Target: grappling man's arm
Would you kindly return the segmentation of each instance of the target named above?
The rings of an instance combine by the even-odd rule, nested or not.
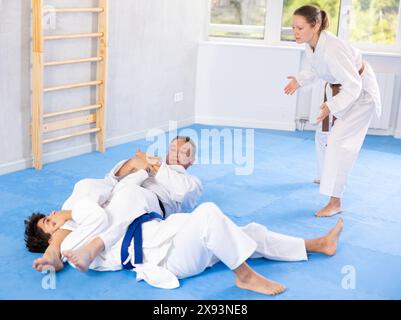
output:
[[[64,264],[61,259],[61,244],[65,238],[69,235],[71,231],[63,229],[59,229],[53,234],[51,243],[50,243],[43,256],[43,257],[36,259],[33,263],[33,268],[40,272],[44,269],[49,267],[53,267],[56,272],[64,268]]]
[[[133,161],[132,159],[128,159],[123,165],[117,172],[115,175],[118,177],[122,177],[127,175],[133,171],[134,169],[135,171],[135,165],[134,167]]]
[[[143,169],[149,173],[157,171],[157,170],[161,163],[160,164],[161,159],[159,157],[155,157],[141,152],[142,151],[137,151],[136,155],[130,159],[125,162],[121,167],[115,174],[116,177],[124,177],[129,174]]]

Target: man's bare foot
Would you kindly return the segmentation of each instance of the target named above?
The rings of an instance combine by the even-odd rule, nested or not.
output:
[[[242,289],[250,290],[259,293],[269,295],[277,295],[285,291],[286,288],[282,285],[266,278],[256,273],[246,281],[242,281],[237,276],[236,281],[236,286]]]
[[[339,218],[335,227],[326,234],[322,239],[322,250],[321,252],[329,256],[333,256],[336,252],[337,248],[337,242],[341,233],[343,229],[343,219]]]
[[[329,202],[326,206],[315,213],[316,216],[319,217],[329,217],[342,213],[341,205],[341,201],[340,198],[331,197]]]
[[[286,287],[278,283],[268,279],[259,274],[252,270],[249,266],[245,264],[245,263],[235,270],[236,274],[236,278],[235,282],[237,287],[248,290],[263,294],[270,295],[276,295],[281,293],[285,291]],[[241,270],[240,273],[236,271]]]
[[[33,265],[32,265],[34,269],[40,272],[50,267],[53,267],[56,272],[61,270],[62,268],[63,270],[64,265],[60,258],[51,259],[43,257],[34,260]]]
[[[87,272],[89,267],[89,266],[93,260],[89,251],[84,248],[82,248],[78,250],[68,250],[63,252],[63,254],[67,259],[67,260],[75,266],[79,271],[83,272]]]
[[[99,237],[97,237],[84,247],[77,250],[67,250],[62,253],[67,259],[71,263],[81,272],[86,272],[92,262],[105,248],[103,240]]]
[[[342,231],[343,227],[343,219],[339,218],[335,227],[328,232],[325,236],[317,238],[311,239],[306,239],[305,242],[306,251],[312,253],[312,252],[317,253],[322,253],[331,256],[336,253],[337,245],[337,241]]]

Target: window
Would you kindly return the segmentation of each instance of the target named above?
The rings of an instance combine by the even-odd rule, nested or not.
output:
[[[392,45],[396,44],[397,36],[397,30],[399,30],[399,12],[400,0],[352,0],[352,6],[349,13],[350,17],[349,34],[348,39],[352,42],[358,43],[381,44],[385,44]]]
[[[293,46],[294,42],[291,25],[292,14],[298,7],[308,4],[313,4],[322,8],[328,13],[330,25],[328,30],[340,38],[355,44],[359,49],[401,52],[401,0],[264,0],[208,0],[210,4],[210,20],[208,36],[216,40],[238,39],[245,42],[263,42],[268,44]]]
[[[291,23],[293,12],[298,8],[304,5],[312,4],[324,9],[327,13],[329,17],[329,31],[336,35],[338,34],[339,21],[340,5],[340,0],[323,0],[311,2],[312,1],[296,0],[283,0],[283,13],[281,33],[281,41],[294,41],[294,36],[293,38]]]
[[[209,32],[209,36],[253,39],[264,39],[266,15],[266,0],[211,0],[211,12]]]

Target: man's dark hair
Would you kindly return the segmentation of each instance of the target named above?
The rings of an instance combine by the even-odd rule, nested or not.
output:
[[[49,243],[50,235],[46,233],[38,227],[38,221],[46,216],[43,214],[37,213],[33,213],[28,219],[24,221],[25,225],[25,243],[27,248],[30,252],[39,253],[44,253],[47,248]]]

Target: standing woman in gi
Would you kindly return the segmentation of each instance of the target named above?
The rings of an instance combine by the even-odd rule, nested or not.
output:
[[[297,43],[306,43],[305,54],[310,65],[308,69],[302,71],[296,76],[289,76],[290,81],[284,90],[286,94],[292,94],[299,88],[310,84],[319,78],[329,83],[333,91],[333,96],[322,104],[317,121],[321,122],[331,114],[336,118],[328,139],[326,153],[323,165],[320,187],[320,193],[330,197],[329,203],[315,214],[319,217],[328,217],[341,212],[341,200],[348,177],[357,158],[375,111],[379,117],[381,113],[380,93],[375,75],[370,65],[363,60],[359,51],[326,30],[328,26],[328,17],[326,12],[314,6],[308,5],[299,8],[293,13],[292,23],[293,33]]]

